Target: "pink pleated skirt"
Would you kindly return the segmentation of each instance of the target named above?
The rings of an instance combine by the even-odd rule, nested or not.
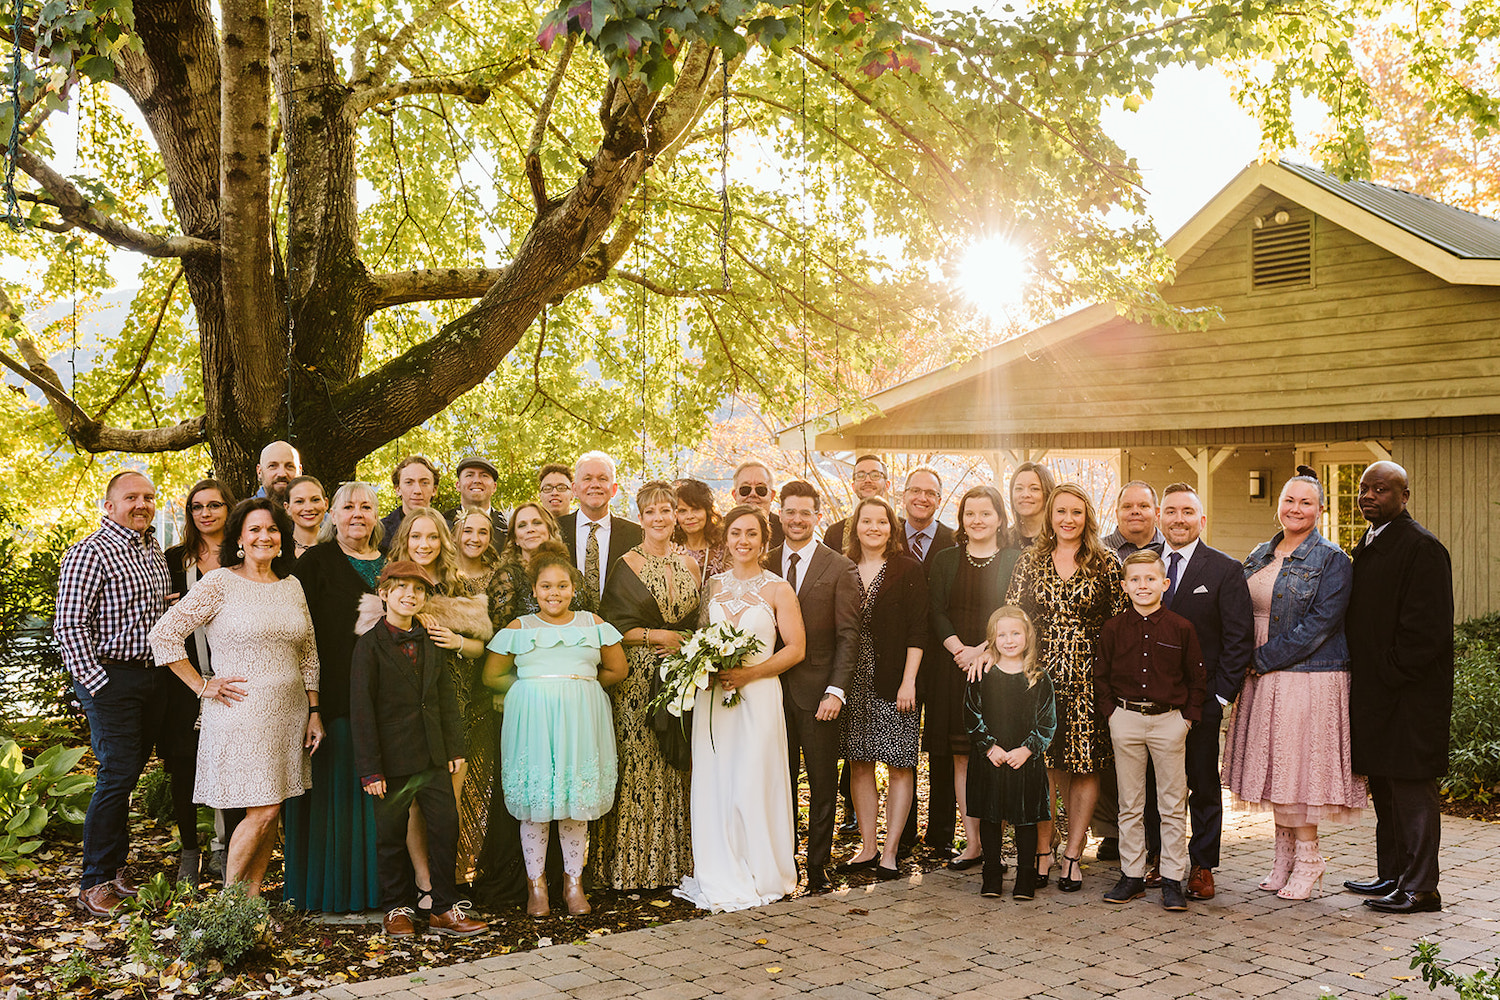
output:
[[[1365,780],[1351,772],[1349,713],[1349,674],[1344,671],[1308,672],[1278,671],[1248,678],[1237,702],[1224,749],[1222,777],[1237,806],[1254,811],[1273,811],[1278,825],[1295,826],[1359,822],[1368,797]]]

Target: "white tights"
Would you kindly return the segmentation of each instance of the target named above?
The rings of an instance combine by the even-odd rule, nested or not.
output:
[[[576,877],[581,875],[587,854],[588,840],[588,826],[585,820],[562,819],[557,821],[565,874]],[[523,855],[528,878],[535,879],[544,875],[549,831],[549,823],[520,822],[520,829]]]

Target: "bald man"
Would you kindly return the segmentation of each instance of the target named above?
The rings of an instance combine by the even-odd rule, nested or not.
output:
[[[266,496],[285,506],[291,481],[302,475],[302,466],[299,452],[287,442],[278,440],[268,444],[262,449],[256,471],[261,486],[257,496]]]
[[[1454,679],[1452,562],[1445,546],[1406,511],[1410,490],[1406,470],[1391,461],[1370,464],[1360,479],[1358,505],[1370,527],[1354,548],[1351,594],[1345,621],[1350,659],[1350,718],[1353,771],[1367,776],[1376,815],[1377,878],[1369,881],[1347,881],[1346,889],[1369,897],[1364,905],[1381,912],[1401,914],[1439,911],[1442,904],[1437,890],[1441,816],[1438,782],[1448,771],[1448,743]]]

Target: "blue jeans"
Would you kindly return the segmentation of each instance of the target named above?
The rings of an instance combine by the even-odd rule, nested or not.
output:
[[[98,763],[96,783],[87,812],[83,832],[83,873],[80,885],[84,890],[113,879],[126,862],[129,848],[129,800],[154,745],[162,733],[168,700],[166,685],[182,683],[167,669],[111,665],[105,667],[109,682],[93,696],[76,680],[73,687],[88,717],[92,749]]]

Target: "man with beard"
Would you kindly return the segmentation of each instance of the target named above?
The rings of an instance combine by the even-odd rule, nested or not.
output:
[[[257,496],[269,497],[285,507],[291,481],[303,475],[299,452],[287,442],[278,440],[268,444],[262,449],[256,471],[260,486]]]

